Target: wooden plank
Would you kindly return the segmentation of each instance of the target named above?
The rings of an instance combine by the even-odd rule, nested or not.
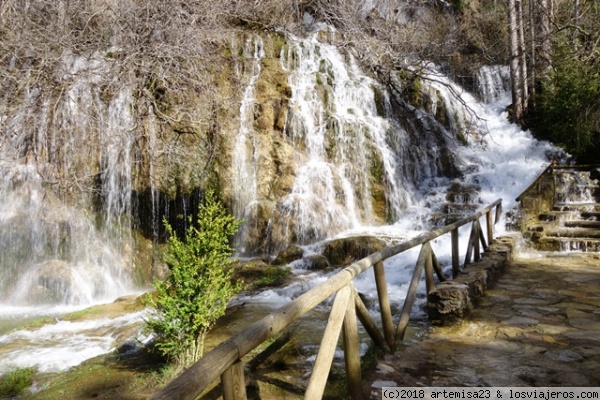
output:
[[[336,295],[323,336],[310,379],[305,394],[305,399],[321,399],[323,395],[340,334],[351,292],[350,286],[345,286]]]
[[[483,228],[482,230],[480,226],[479,233],[479,242],[481,243],[481,247],[482,245],[484,251],[487,250],[488,246],[486,239],[483,232]]]
[[[467,250],[465,256],[464,265],[463,263],[463,268],[467,266],[467,265],[471,263],[472,257],[476,231],[475,228],[475,223],[473,223],[471,227],[470,237],[469,238],[467,246]]]
[[[383,327],[384,336],[389,347],[393,347],[395,342],[394,327],[392,316],[385,275],[383,261],[375,262],[374,269],[375,279]]]
[[[414,270],[401,313],[396,332],[396,338],[399,340],[403,340],[410,317],[410,313],[415,300],[421,275],[425,264],[425,252],[421,250]]]
[[[456,278],[460,272],[459,257],[459,233],[458,228],[451,231],[452,253],[452,274],[453,278]]]
[[[231,365],[221,376],[221,381],[223,389],[223,400],[247,400],[243,363],[239,360]]]
[[[377,346],[386,350],[386,351],[390,351],[390,348],[387,343],[380,331],[376,323],[374,322],[362,300],[354,288],[355,309],[356,309],[357,316],[363,326],[373,341]]]
[[[362,382],[361,365],[359,347],[359,340],[357,324],[357,320],[354,301],[350,298],[347,302],[347,306],[343,323],[343,337],[346,373],[348,388],[348,395],[352,400],[362,400]],[[351,282],[349,285],[352,295],[354,292],[354,286]]]

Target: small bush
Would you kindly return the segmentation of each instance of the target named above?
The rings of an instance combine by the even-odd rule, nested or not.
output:
[[[202,357],[204,340],[207,333],[225,312],[228,301],[241,289],[241,285],[232,281],[231,256],[234,250],[229,243],[230,237],[236,233],[241,221],[228,214],[221,203],[217,201],[213,192],[208,191],[204,203],[200,204],[196,221],[190,217],[188,228],[184,239],[180,239],[166,220],[164,223],[169,236],[167,249],[162,257],[169,270],[167,277],[163,280],[155,280],[156,295],[151,298],[149,302],[154,309],[154,316],[145,322],[147,326],[157,336],[155,348],[172,363],[185,367]]]

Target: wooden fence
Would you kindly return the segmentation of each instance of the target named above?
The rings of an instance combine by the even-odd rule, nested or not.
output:
[[[387,350],[392,349],[397,341],[402,340],[409,322],[410,312],[416,298],[418,286],[424,269],[427,293],[434,289],[435,282],[434,273],[441,282],[447,279],[444,275],[430,244],[432,240],[450,232],[451,236],[453,278],[460,272],[459,249],[459,228],[470,223],[471,231],[463,266],[480,259],[481,247],[485,250],[493,239],[493,227],[501,215],[501,198],[473,214],[447,226],[429,231],[409,240],[374,253],[348,266],[324,282],[313,288],[241,332],[221,343],[154,396],[154,400],[195,399],[220,377],[224,400],[246,399],[246,387],[242,357],[279,333],[285,328],[334,294],[335,296],[323,337],[305,393],[306,399],[318,399],[322,398],[340,334],[343,330],[343,346],[349,395],[354,399],[362,399],[361,372],[357,319],[361,322],[365,330],[376,345]],[[383,265],[383,261],[418,245],[422,245],[398,323],[394,326]],[[381,330],[372,318],[353,285],[353,279],[372,267],[374,271],[382,322]],[[485,215],[486,233],[481,228],[480,220]]]

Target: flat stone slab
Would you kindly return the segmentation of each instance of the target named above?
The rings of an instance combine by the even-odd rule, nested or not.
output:
[[[497,279],[482,296],[471,313],[467,313],[462,321],[454,325],[432,327],[423,335],[422,340],[403,347],[393,354],[385,356],[385,367],[364,376],[364,396],[373,399],[381,399],[381,390],[371,384],[377,381],[390,381],[402,386],[600,386],[600,289],[596,292],[590,291],[592,287],[600,288],[600,260],[597,254],[563,256],[516,259]]]

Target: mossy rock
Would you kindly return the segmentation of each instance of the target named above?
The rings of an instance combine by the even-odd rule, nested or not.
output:
[[[332,266],[345,266],[350,264],[355,261],[359,260],[377,251],[379,251],[387,247],[387,244],[382,240],[372,236],[352,236],[354,237],[349,237],[331,240],[324,246],[323,254]]]
[[[259,259],[251,259],[253,260],[242,261],[238,260],[234,265],[234,279],[238,279],[243,282],[246,290],[256,290],[268,287],[278,287],[289,283],[291,276],[291,269],[278,266],[269,265],[265,260]]]
[[[304,250],[300,247],[296,245],[292,244],[278,254],[272,264],[275,265],[285,265],[302,258],[303,256]]]

